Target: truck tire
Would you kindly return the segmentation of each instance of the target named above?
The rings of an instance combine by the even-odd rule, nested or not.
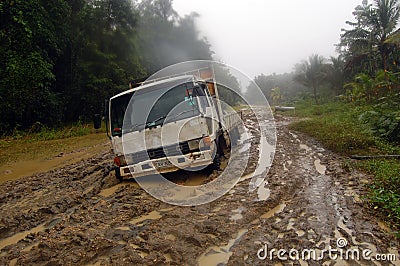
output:
[[[214,156],[213,162],[211,166],[212,170],[217,170],[217,171],[221,170],[221,155],[217,153],[216,152],[215,158]]]

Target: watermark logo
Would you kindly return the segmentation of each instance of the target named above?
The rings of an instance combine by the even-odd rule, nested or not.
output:
[[[376,254],[371,250],[367,248],[349,247],[347,239],[343,238],[338,238],[336,242],[336,248],[329,246],[325,249],[319,249],[315,248],[298,250],[293,248],[289,250],[285,249],[281,249],[269,248],[267,244],[263,244],[265,245],[257,251],[257,257],[261,260],[273,260],[277,259],[281,261],[295,261],[299,260],[308,261],[321,261],[326,260],[339,261],[337,260],[346,261],[358,261],[362,260],[369,261],[386,261],[393,262],[397,260],[396,254]]]

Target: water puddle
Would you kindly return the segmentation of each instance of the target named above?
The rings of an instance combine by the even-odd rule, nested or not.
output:
[[[163,217],[162,213],[174,210],[176,208],[174,207],[170,208],[162,209],[158,211],[153,211],[145,215],[143,215],[130,221],[129,223],[132,224],[139,226],[143,226],[144,225],[140,223],[143,222],[147,220],[157,220]]]
[[[314,165],[318,173],[322,175],[325,175],[326,171],[326,166],[322,164],[321,163],[320,159],[317,159],[314,161]]]
[[[263,174],[271,165],[273,156],[270,155],[272,155],[274,151],[274,147],[268,143],[266,138],[264,135],[260,140],[260,155],[257,166],[254,172],[254,176],[257,176]]]
[[[258,197],[258,201],[262,201],[267,200],[270,196],[271,192],[269,188],[266,187],[268,183],[269,182],[265,181],[258,187],[257,193]]]
[[[139,217],[130,221],[129,223],[136,225],[140,225],[138,224],[146,220],[157,220],[161,218],[163,216],[157,211],[153,211],[148,214],[143,216],[141,216]]]
[[[286,206],[286,203],[282,203],[278,205],[266,213],[261,216],[260,218],[264,219],[268,219],[274,216],[275,214],[280,213],[283,211]]]
[[[33,248],[38,246],[39,244],[40,243],[35,243],[30,245],[29,245],[22,249],[21,251],[26,252],[28,252],[32,250]]]
[[[224,265],[228,263],[229,259],[232,254],[231,250],[234,245],[240,241],[240,240],[247,231],[247,229],[241,229],[238,233],[236,237],[233,239],[229,240],[228,244],[224,246],[215,246],[210,248],[204,253],[200,256],[198,260],[198,264],[199,266],[220,265]]]
[[[0,166],[0,184],[5,182],[9,180],[16,180],[20,178],[20,177],[33,175],[37,173],[44,172],[63,167],[64,166],[79,162],[86,159],[91,157],[92,155],[104,150],[104,145],[96,145],[94,146],[85,148],[81,150],[68,153],[48,159],[39,159],[18,161],[18,163],[10,163]],[[98,138],[98,136],[88,136],[88,138]]]
[[[124,226],[115,228],[117,230],[126,231],[130,231],[131,229],[131,228],[127,226]]]
[[[240,178],[239,183],[246,180],[252,178],[249,185],[249,191],[251,192],[253,191],[262,184],[265,178],[265,174],[270,167],[271,167],[274,156],[274,146],[269,143],[267,139],[265,129],[261,131],[261,135],[259,147],[259,157],[256,168],[254,172]],[[261,129],[264,125],[260,125]],[[266,125],[263,127],[267,127]]]
[[[112,195],[120,188],[126,185],[130,185],[126,183],[118,183],[118,184],[109,188],[101,190],[99,194],[99,195],[104,197],[108,197]]]
[[[18,233],[12,236],[1,240],[0,243],[0,250],[9,245],[15,244],[19,242],[19,241],[23,239],[30,234],[34,234],[45,230],[45,223],[42,224],[29,230]]]
[[[139,246],[134,244],[130,244],[131,247],[137,252],[138,252],[138,254],[142,259],[149,255],[149,254],[139,249],[141,248]]]

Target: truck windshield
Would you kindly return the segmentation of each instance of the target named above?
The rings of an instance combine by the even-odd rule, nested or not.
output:
[[[153,90],[150,88],[136,91],[128,110],[124,122],[124,131],[128,132],[142,130],[145,128],[155,127],[164,123],[168,123],[199,115],[200,113],[196,96],[204,94],[198,87],[194,87],[193,82],[183,83],[172,88],[161,88]]]

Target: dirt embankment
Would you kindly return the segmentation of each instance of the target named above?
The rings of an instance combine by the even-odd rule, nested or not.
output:
[[[364,210],[362,196],[371,177],[356,172],[346,172],[341,165],[341,158],[321,147],[318,143],[298,133],[289,131],[287,127],[289,121],[284,118],[276,118],[278,139],[273,166],[257,188],[252,186],[247,174],[257,169],[260,135],[259,128],[250,114],[243,114],[252,138],[241,142],[238,149],[249,149],[250,159],[243,177],[229,193],[210,203],[193,207],[182,207],[169,205],[151,197],[133,181],[117,182],[112,171],[112,156],[107,149],[95,156],[53,171],[39,174],[4,183],[0,187],[0,265],[56,265],[67,264],[90,265],[224,265],[390,265],[389,262],[368,261],[364,259],[341,261],[326,256],[318,260],[281,260],[275,255],[271,258],[260,259],[257,254],[261,248],[295,250],[313,249],[319,254],[330,246],[336,248],[338,238],[348,241],[346,247],[362,250],[371,250],[372,254],[397,254],[397,261],[391,264],[399,265],[398,249],[400,244],[385,227]],[[178,182],[191,185],[211,179],[208,171],[196,175],[181,172],[176,174]]]

